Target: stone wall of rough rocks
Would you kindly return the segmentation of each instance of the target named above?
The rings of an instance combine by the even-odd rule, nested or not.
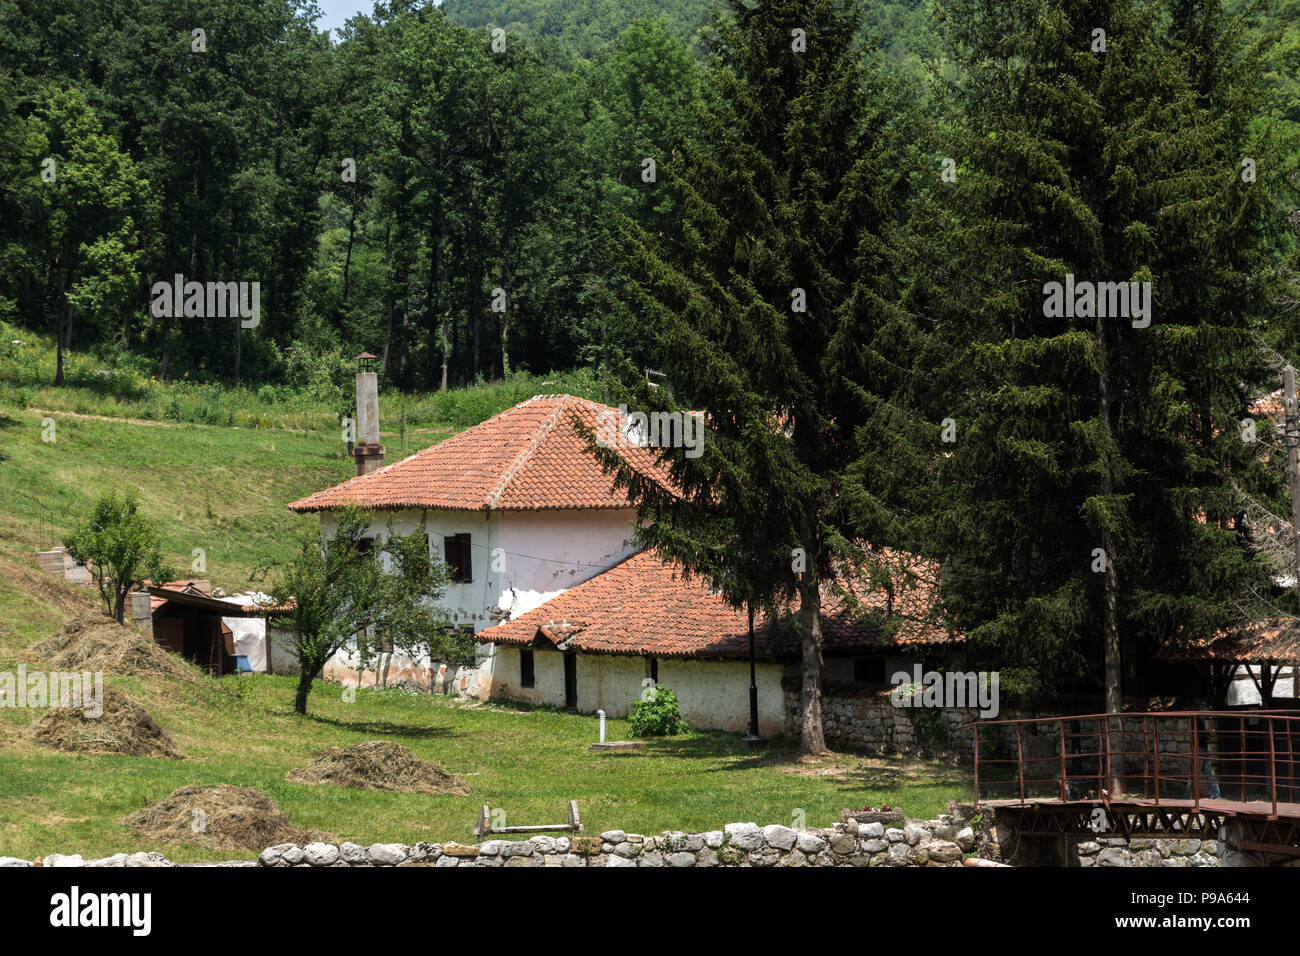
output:
[[[981,719],[978,708],[915,708],[894,706],[887,691],[866,691],[854,692],[827,690],[822,699],[824,732],[829,743],[864,749],[875,753],[928,754],[940,753],[949,754],[969,760],[973,751],[973,730],[962,725]],[[799,691],[786,689],[784,693],[787,735],[799,737]],[[1011,719],[1025,715],[1009,708],[999,712],[997,719]],[[1007,736],[1007,729],[981,731],[981,746],[995,733]],[[1014,731],[1010,731],[1009,745],[1014,747]]]
[[[1220,853],[1230,848],[1222,847],[1219,840],[1136,838],[1129,840],[1113,837],[1080,842],[1075,847],[1079,867],[1212,867],[1226,865]]]
[[[850,822],[823,828],[792,829],[781,825],[729,824],[720,830],[695,833],[668,831],[650,837],[611,829],[598,835],[537,836],[524,840],[491,839],[476,845],[455,843],[378,844],[283,844],[265,849],[257,860],[205,865],[352,867],[415,865],[436,866],[677,867],[750,866],[958,866],[967,854],[1015,866],[1169,867],[1252,866],[1256,864],[1235,849],[1232,832],[1218,834],[1221,839],[1100,837],[1085,841],[1024,837],[1016,831],[1016,807],[984,808],[974,818],[971,804],[949,803],[949,812],[933,820],[908,820],[898,827]],[[37,862],[0,856],[0,867],[41,865],[54,867],[173,866],[160,853],[146,852],[85,861],[80,855],[52,854]]]
[[[781,825],[729,824],[720,830],[697,833],[669,831],[651,837],[612,829],[598,835],[563,837],[535,836],[525,840],[494,839],[475,845],[455,843],[373,844],[367,848],[356,844],[284,844],[266,849],[257,860],[261,866],[379,866],[410,865],[499,867],[504,866],[604,867],[825,866],[958,866],[977,838],[969,827],[959,829],[949,816],[930,821],[909,821],[901,828],[887,828],[881,824],[842,823],[825,829],[792,829]]]

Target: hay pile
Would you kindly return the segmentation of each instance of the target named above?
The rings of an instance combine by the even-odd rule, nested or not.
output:
[[[471,791],[461,780],[446,772],[438,764],[420,760],[408,748],[392,742],[371,741],[340,748],[329,748],[319,752],[319,756],[310,766],[291,770],[286,777],[291,781],[313,784],[331,784],[351,788],[444,795],[467,795]]]
[[[147,838],[151,844],[168,845],[183,844],[217,850],[259,850],[282,843],[336,842],[334,835],[293,826],[267,794],[254,788],[222,785],[217,787],[188,786],[179,788],[166,798],[122,819],[122,823]]]
[[[56,670],[98,671],[121,674],[160,674],[183,678],[194,678],[197,670],[137,630],[120,624],[104,613],[82,614],[70,620],[56,633],[28,648],[30,653]]]
[[[99,716],[87,717],[86,710],[94,711],[96,703],[88,688],[83,697],[77,700],[72,693],[64,693],[58,708],[51,708],[27,729],[26,736],[37,743],[59,750],[91,754],[103,753],[179,759],[183,756],[172,739],[145,710],[125,695],[106,687],[103,692],[103,712]]]

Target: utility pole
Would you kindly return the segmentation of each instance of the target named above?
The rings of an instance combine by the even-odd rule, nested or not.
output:
[[[1300,408],[1297,403],[1296,372],[1292,366],[1287,365],[1283,371],[1284,391],[1284,423],[1283,434],[1287,446],[1288,468],[1290,482],[1293,540],[1297,560],[1296,573],[1296,590],[1300,598]]]

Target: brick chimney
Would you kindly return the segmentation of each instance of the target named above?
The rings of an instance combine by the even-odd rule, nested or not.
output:
[[[357,356],[359,370],[356,376],[356,442],[353,452],[356,464],[356,476],[362,476],[383,466],[384,447],[379,443],[378,396],[377,374],[374,367],[377,357],[367,352]]]

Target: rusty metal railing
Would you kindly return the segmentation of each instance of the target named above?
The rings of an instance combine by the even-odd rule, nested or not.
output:
[[[975,803],[1000,796],[1026,802],[1142,799],[1156,804],[1181,802],[1199,810],[1202,799],[1268,805],[1276,816],[1279,804],[1300,803],[1300,713],[1293,711],[1182,711],[1154,713],[1120,713],[982,721],[966,725],[973,729]]]

